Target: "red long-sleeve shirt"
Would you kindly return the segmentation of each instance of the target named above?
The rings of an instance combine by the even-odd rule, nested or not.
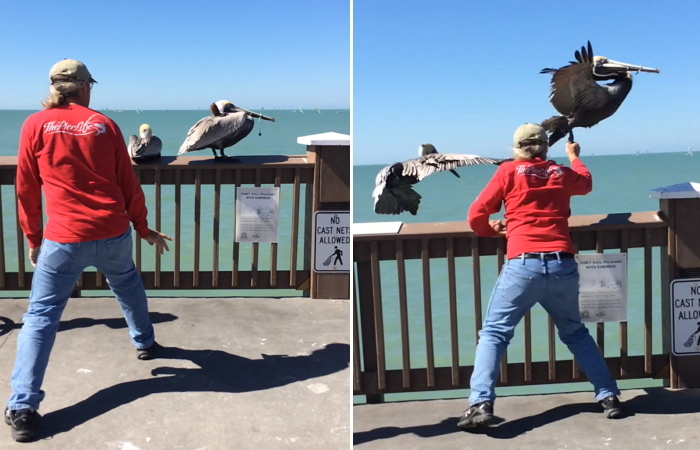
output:
[[[489,224],[489,216],[499,211],[503,202],[505,204],[506,236],[508,240],[507,251],[507,258],[512,258],[526,252],[549,252],[560,251],[573,253],[574,249],[569,234],[568,219],[570,215],[570,198],[574,195],[584,195],[592,191],[592,177],[585,165],[578,158],[573,161],[570,168],[537,158],[531,161],[514,161],[501,164],[490,181],[471,206],[468,215],[468,222],[473,231],[479,236],[490,237],[496,234]]]
[[[19,204],[18,211],[21,225],[31,249],[40,246],[43,236],[55,242],[72,243],[111,238],[124,233],[132,222],[138,235],[145,238],[149,233],[144,194],[132,166],[122,134],[115,122],[97,111],[75,104],[44,110],[29,116],[23,125],[20,136],[16,182]],[[43,232],[41,228],[41,190],[43,186],[48,221]]]

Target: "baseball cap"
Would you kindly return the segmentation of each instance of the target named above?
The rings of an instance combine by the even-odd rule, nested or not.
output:
[[[97,83],[92,77],[85,64],[79,61],[71,59],[65,59],[58,62],[51,68],[49,76],[52,82],[55,76],[60,75],[72,77],[77,81],[88,81],[92,83]]]
[[[527,140],[534,141],[538,141],[541,143],[548,143],[548,137],[543,127],[538,124],[527,123],[518,127],[515,132],[513,138],[513,143],[514,147],[520,147],[522,142]]]

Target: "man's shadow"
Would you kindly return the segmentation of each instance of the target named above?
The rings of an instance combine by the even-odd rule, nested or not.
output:
[[[83,317],[67,320],[62,320],[59,325],[58,332],[81,328],[87,328],[99,325],[103,325],[113,329],[117,329],[128,328],[124,318],[113,318],[97,319]],[[4,316],[0,316],[0,337],[9,333],[13,330],[18,330],[22,328],[23,323],[18,323]],[[149,316],[153,324],[163,323],[173,321],[179,318],[171,313],[162,313],[151,311]]]
[[[623,417],[615,420],[623,420],[640,414],[663,415],[700,414],[700,391],[694,390],[669,390],[662,388],[646,388],[644,394],[623,402]],[[495,439],[512,439],[538,428],[581,414],[590,413],[603,416],[601,408],[596,402],[572,403],[558,406],[534,415],[520,418],[509,422],[499,417],[494,418],[496,425],[487,428],[475,429],[471,433],[483,434]],[[458,418],[447,418],[438,423],[420,425],[409,427],[385,427],[353,433],[353,441],[354,445],[381,439],[389,439],[406,434],[412,434],[425,438],[463,432],[457,428]],[[367,413],[371,413],[368,408]]]
[[[189,368],[159,367],[152,370],[153,378],[130,381],[110,386],[71,406],[47,414],[39,419],[41,424],[37,429],[39,439],[62,433],[123,405],[152,394],[180,392],[212,392],[235,393],[263,390],[279,387],[289,384],[338,372],[349,367],[350,350],[348,344],[332,343],[307,355],[296,356],[278,355],[262,355],[262,359],[251,359],[218,350],[193,350],[174,347],[162,347],[158,350],[157,359],[170,359],[189,360],[200,367],[195,369]]]

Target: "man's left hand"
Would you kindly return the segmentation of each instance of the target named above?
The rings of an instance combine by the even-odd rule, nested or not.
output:
[[[31,263],[33,267],[36,267],[40,251],[40,246],[35,248],[30,248],[29,251],[28,256]]]

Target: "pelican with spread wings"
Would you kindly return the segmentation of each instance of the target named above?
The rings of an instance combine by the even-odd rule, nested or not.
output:
[[[484,157],[470,154],[439,154],[432,144],[422,144],[419,149],[419,158],[393,164],[386,167],[379,172],[375,182],[376,186],[372,194],[374,201],[374,211],[378,214],[391,214],[396,215],[406,211],[416,216],[420,202],[421,196],[411,187],[431,174],[442,171],[449,171],[460,179],[460,175],[453,169],[459,167],[483,164],[499,164],[507,160]]]
[[[545,120],[541,125],[549,134],[549,147],[569,133],[569,140],[573,142],[573,127],[591,127],[614,114],[628,95],[632,87],[632,79],[631,72],[639,72],[660,73],[657,69],[628,64],[612,60],[602,56],[594,56],[590,40],[586,46],[575,52],[575,61],[571,61],[569,65],[557,69],[547,68],[541,70],[540,74],[553,74],[551,84],[550,102],[561,115]],[[612,80],[611,83],[600,85],[596,82]]]

